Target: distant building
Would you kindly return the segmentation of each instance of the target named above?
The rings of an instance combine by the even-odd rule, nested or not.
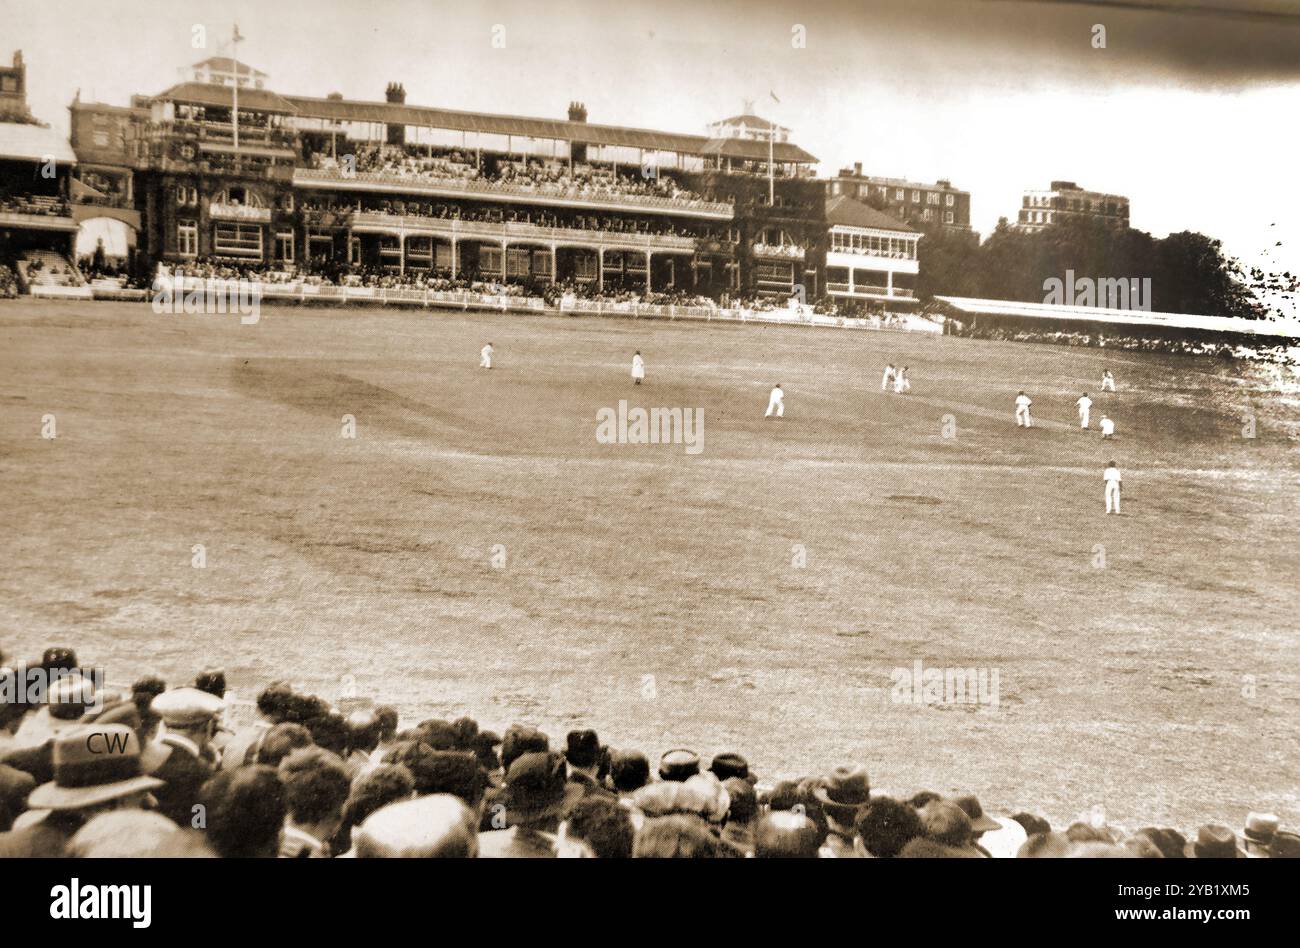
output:
[[[14,51],[12,59],[12,65],[8,67],[0,66],[0,122],[32,123],[36,121],[29,111],[26,99],[26,70],[21,51]]]
[[[915,228],[926,231],[947,230],[970,232],[970,193],[953,187],[947,178],[928,184],[897,178],[863,175],[861,163],[855,163],[852,169],[843,169],[827,182],[827,197],[845,196],[867,204]]]
[[[826,291],[839,302],[854,300],[879,306],[892,303],[893,308],[907,308],[916,305],[915,288],[919,271],[918,244],[922,236],[906,224],[897,222],[892,216],[841,194],[827,199],[825,211],[829,234],[826,256]]]
[[[222,85],[231,85],[238,81],[239,88],[263,89],[268,77],[266,73],[228,57],[211,57],[193,65],[179,70],[182,82],[198,82]]]
[[[752,140],[766,141],[774,133],[773,140],[778,143],[788,142],[790,129],[753,114],[752,103],[746,103],[746,111],[742,114],[710,123],[707,127],[710,136],[714,138],[738,138]]]
[[[1075,183],[1068,181],[1053,181],[1047,190],[1025,190],[1016,226],[1021,230],[1032,234],[1048,227],[1071,219],[1096,218],[1116,227],[1129,227],[1129,200],[1126,196],[1084,190]]]

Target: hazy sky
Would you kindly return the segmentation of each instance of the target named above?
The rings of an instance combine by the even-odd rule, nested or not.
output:
[[[134,92],[155,93],[178,81],[178,68],[213,54],[236,21],[244,35],[239,58],[267,72],[276,91],[380,100],[388,80],[405,83],[409,103],[563,118],[570,100],[585,101],[591,121],[700,133],[707,122],[738,113],[745,99],[755,99],[756,111],[792,128],[793,140],[820,158],[822,175],[859,160],[870,173],[932,181],[943,176],[972,193],[973,226],[987,234],[1001,215],[1015,217],[1022,191],[1062,179],[1132,198],[1132,225],[1158,236],[1189,228],[1222,238],[1228,250],[1246,260],[1300,266],[1300,31],[1300,3],[1287,0],[1148,0],[1135,4],[1002,0],[869,0],[857,3],[673,0],[631,5],[624,0],[500,2],[274,0],[0,1],[5,55],[21,47],[29,66],[30,103],[39,117],[67,129],[67,105],[79,87],[83,98],[123,105]],[[208,49],[191,48],[193,25],[207,26]],[[1105,25],[1107,48],[1092,48],[1092,24]],[[492,48],[493,26],[504,26],[505,49]],[[806,46],[792,44],[796,24],[805,28]]]

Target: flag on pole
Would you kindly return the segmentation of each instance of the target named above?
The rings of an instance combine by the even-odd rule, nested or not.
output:
[[[236,43],[244,39],[240,33],[236,22],[233,29],[232,42]]]
[[[780,99],[775,95],[774,91],[769,90],[769,93],[773,101],[780,105]]]

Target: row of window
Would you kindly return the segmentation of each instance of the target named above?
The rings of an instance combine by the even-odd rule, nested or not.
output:
[[[213,252],[218,254],[262,258],[263,254],[263,239],[261,226],[223,222],[215,225],[213,233]],[[177,225],[177,253],[183,256],[193,257],[198,255],[198,226],[196,221],[180,221]],[[292,230],[276,231],[274,238],[275,258],[291,264],[294,260],[294,238]]]
[[[922,203],[922,194],[924,193],[924,202],[929,205],[940,205],[942,196],[942,203],[949,207],[955,206],[955,197],[952,193],[943,194],[939,192],[929,191],[924,192],[920,189],[912,189],[911,194],[911,203]],[[902,188],[894,188],[894,203],[907,203],[907,190]],[[886,186],[880,184],[877,188],[881,199],[887,201],[890,189]],[[864,185],[859,188],[859,196],[865,197],[870,187]]]
[[[849,232],[831,231],[831,249],[835,251],[869,253],[885,256],[893,256],[911,259],[916,256],[916,242],[912,240],[885,237]]]

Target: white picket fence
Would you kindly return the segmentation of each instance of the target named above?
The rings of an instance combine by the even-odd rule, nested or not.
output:
[[[787,309],[757,310],[698,305],[668,305],[629,301],[607,301],[566,298],[553,307],[538,297],[401,287],[388,288],[323,285],[298,282],[241,284],[233,280],[186,280],[184,284],[178,279],[174,288],[178,296],[198,286],[234,299],[242,287],[242,298],[289,302],[412,306],[426,308],[481,310],[542,315],[605,316],[672,320],[721,321],[822,327],[941,333],[942,325],[921,317],[907,315],[901,323],[886,324],[878,318],[859,318],[813,314],[809,309],[797,310]],[[150,296],[146,291],[102,291],[95,287],[96,299],[123,299],[129,293]]]

